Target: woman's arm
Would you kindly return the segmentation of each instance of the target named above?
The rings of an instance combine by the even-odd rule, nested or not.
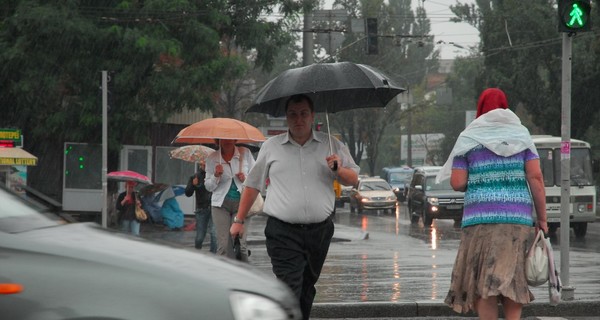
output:
[[[206,188],[209,192],[214,192],[217,188],[220,180],[220,176],[219,178],[215,177],[215,167],[217,163],[215,162],[214,158],[209,156],[206,160],[205,170],[206,172],[204,184]],[[214,152],[220,152],[218,150]]]
[[[465,192],[467,188],[468,176],[468,171],[464,169],[452,169],[450,184],[455,191],[460,191]]]
[[[535,160],[530,160],[525,163],[525,169],[526,177],[532,196],[536,212],[537,222],[537,226],[542,229],[547,233],[548,231],[546,209],[546,198],[542,172],[539,159],[533,159]]]

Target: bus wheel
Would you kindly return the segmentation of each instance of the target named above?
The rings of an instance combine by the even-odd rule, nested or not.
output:
[[[550,223],[549,225],[548,223],[548,236],[555,237],[557,232],[558,224],[554,223]]]
[[[587,223],[583,222],[579,222],[581,223],[574,223],[573,226],[574,231],[576,238],[581,238],[585,237],[587,230]]]

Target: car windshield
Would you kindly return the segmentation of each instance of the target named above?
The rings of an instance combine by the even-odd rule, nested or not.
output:
[[[390,183],[401,183],[405,182],[411,178],[412,177],[412,173],[410,172],[398,172],[394,173],[391,173],[390,176]]]
[[[450,179],[446,179],[442,181],[438,184],[435,182],[436,176],[430,176],[432,177],[427,177],[426,184],[426,190],[431,190],[435,191],[440,190],[453,190],[450,184]]]
[[[365,182],[361,183],[359,190],[361,191],[382,190],[390,190],[390,186],[384,181],[367,181],[369,182]]]
[[[22,195],[17,195],[5,189],[0,188],[0,203],[3,203],[0,207],[0,232],[16,233],[46,227],[55,226],[59,223],[57,218],[55,221],[48,216],[43,214],[40,210],[36,208],[30,203],[25,200]]]

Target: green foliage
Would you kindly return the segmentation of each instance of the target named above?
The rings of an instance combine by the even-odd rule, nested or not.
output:
[[[506,91],[511,106],[523,105],[528,112],[533,115],[532,120],[547,134],[560,135],[561,117],[562,53],[561,40],[562,34],[558,33],[556,24],[557,18],[555,1],[487,1],[476,1],[477,6],[461,4],[451,7],[457,15],[457,20],[469,22],[481,31],[481,52],[483,60],[483,71],[478,77],[476,91],[480,92],[486,87],[499,87]],[[572,118],[571,135],[575,138],[582,138],[587,130],[593,125],[598,111],[596,106],[600,93],[589,89],[600,86],[598,71],[598,40],[590,33],[582,33],[573,37],[571,114]],[[596,20],[598,15],[595,11],[591,20]]]
[[[350,16],[359,18],[374,17],[378,19],[379,55],[365,55],[364,34],[347,34],[343,50],[337,58],[341,61],[349,61],[371,65],[382,71],[401,85],[413,89],[421,85],[428,69],[436,66],[437,55],[429,38],[430,24],[425,12],[421,9],[415,14],[411,8],[411,1],[389,1],[371,0],[355,1],[350,0],[334,2],[348,11]],[[400,105],[395,101],[391,101],[385,109],[374,109],[350,111],[337,114],[333,118],[332,125],[341,135],[344,141],[348,143],[351,153],[358,164],[366,151],[367,156],[368,173],[375,175],[381,167],[392,165],[391,161],[399,157],[400,149],[400,135],[403,131],[401,122],[407,115],[400,112]],[[433,55],[433,59],[427,58]],[[420,38],[414,36],[425,36]]]

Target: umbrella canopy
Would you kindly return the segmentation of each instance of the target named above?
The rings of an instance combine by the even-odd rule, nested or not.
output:
[[[312,99],[316,112],[323,112],[334,113],[340,111],[362,108],[377,107],[384,107],[396,96],[406,90],[397,85],[390,78],[371,66],[346,62],[314,64],[309,66],[286,70],[266,84],[258,93],[253,105],[245,111],[252,112],[266,113],[276,117],[285,116],[285,103],[290,96],[297,94],[305,94]]]
[[[161,203],[170,198],[176,197],[185,194],[185,187],[178,185],[171,185],[163,183],[153,183],[155,184],[146,185],[140,189],[140,194],[144,196],[154,195],[155,193],[154,201]]]
[[[114,171],[107,174],[107,179],[109,180],[126,182],[124,181],[132,181],[144,184],[150,184],[152,183],[150,179],[146,176],[136,172],[127,170],[125,171]]]
[[[201,145],[189,145],[183,146],[169,151],[170,159],[178,159],[190,162],[196,162],[194,163],[200,162],[206,159],[206,157],[215,151],[214,149]]]
[[[245,122],[239,120],[228,118],[210,118],[195,123],[181,130],[172,142],[172,144],[203,144],[214,143],[216,139],[221,139],[236,140],[240,143],[255,143],[265,141],[265,137],[259,129]]]

